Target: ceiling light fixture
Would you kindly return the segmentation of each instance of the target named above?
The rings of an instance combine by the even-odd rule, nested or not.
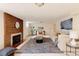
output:
[[[36,6],[40,7],[44,6],[44,3],[35,3]]]

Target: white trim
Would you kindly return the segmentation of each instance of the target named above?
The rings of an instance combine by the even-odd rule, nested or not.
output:
[[[11,34],[11,47],[13,43],[13,38],[12,40],[13,36],[20,35],[21,35],[21,41],[22,39],[22,33],[21,32],[17,33]]]

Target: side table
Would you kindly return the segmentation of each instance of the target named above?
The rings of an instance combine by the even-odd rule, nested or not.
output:
[[[66,56],[67,54],[68,50],[67,52],[67,47],[70,47],[70,54],[71,52],[71,48],[74,48],[75,50],[75,57],[77,52],[76,53],[76,49],[79,49],[79,44],[77,44],[74,46],[69,43],[66,43]]]

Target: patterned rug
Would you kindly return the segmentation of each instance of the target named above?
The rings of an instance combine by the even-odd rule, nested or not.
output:
[[[64,53],[58,49],[59,48],[55,46],[52,40],[48,38],[44,38],[43,41],[45,42],[41,43],[36,43],[36,39],[31,39],[19,50],[17,50],[17,53]]]

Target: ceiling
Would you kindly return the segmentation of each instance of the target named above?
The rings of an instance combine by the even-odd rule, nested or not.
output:
[[[45,3],[44,6],[40,7],[39,7],[33,3],[0,3],[0,10],[1,10],[5,12],[7,12],[15,16],[25,20],[28,21],[26,20],[35,21],[47,21],[48,23],[48,21],[52,22],[58,19],[64,18],[65,17],[73,15],[71,14],[76,14],[77,13],[78,15],[79,11],[79,4],[74,3],[76,4],[72,3],[73,4],[64,3]]]

